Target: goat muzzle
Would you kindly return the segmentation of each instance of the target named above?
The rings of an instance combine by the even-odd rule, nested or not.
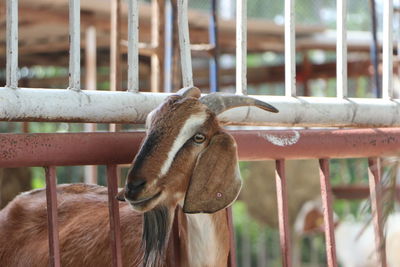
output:
[[[123,189],[119,191],[117,195],[115,196],[117,200],[125,202],[125,188],[123,188]]]

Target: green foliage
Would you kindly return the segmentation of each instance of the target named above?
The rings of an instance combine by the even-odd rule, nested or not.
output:
[[[31,184],[33,189],[36,189],[45,187],[45,176],[44,169],[41,167],[32,167],[31,170],[32,177]]]
[[[235,230],[235,237],[237,252],[237,258],[238,266],[242,266],[241,262],[245,261],[244,257],[246,257],[246,249],[248,249],[250,253],[251,266],[256,266],[258,256],[257,254],[260,249],[259,245],[261,242],[265,243],[266,252],[267,254],[268,266],[281,266],[280,252],[279,245],[279,234],[277,230],[266,226],[262,226],[255,222],[248,214],[246,205],[240,201],[236,201],[233,207],[233,219]]]

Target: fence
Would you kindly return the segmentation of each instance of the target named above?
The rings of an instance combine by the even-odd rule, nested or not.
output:
[[[0,121],[92,122],[103,123],[143,123],[147,114],[169,94],[139,92],[138,75],[138,27],[137,0],[129,0],[128,77],[128,87],[126,91],[99,92],[95,91],[81,91],[80,83],[80,0],[70,0],[70,40],[69,87],[65,89],[38,89],[18,87],[18,0],[7,0],[7,41],[6,86],[0,88]],[[327,261],[329,266],[337,266],[336,260],[332,209],[331,188],[329,180],[329,158],[369,157],[370,190],[376,237],[376,246],[379,253],[381,266],[386,266],[382,234],[379,156],[392,154],[400,149],[400,130],[395,128],[369,128],[365,129],[296,130],[266,131],[257,130],[232,132],[239,145],[240,160],[276,159],[276,180],[278,196],[279,226],[283,266],[291,266],[285,173],[285,158],[319,158],[321,189],[323,200]],[[347,98],[346,7],[346,0],[337,0],[338,23],[337,32],[337,98],[296,97],[295,70],[295,39],[294,0],[285,0],[285,47],[286,89],[285,96],[253,96],[262,100],[266,99],[281,111],[278,115],[271,116],[252,108],[239,108],[222,114],[221,119],[237,124],[252,125],[378,127],[400,126],[400,102],[393,98],[393,45],[392,30],[393,0],[384,0],[384,28],[382,68],[382,97],[373,99]],[[138,148],[143,133],[82,133],[78,134],[39,134],[1,135],[0,166],[46,166],[46,182],[48,207],[50,251],[52,266],[60,266],[57,225],[55,165],[107,165],[110,211],[110,223],[112,231],[114,266],[121,266],[118,204],[114,198],[117,189],[116,178],[116,164],[129,163]],[[236,17],[237,45],[236,94],[246,94],[246,0],[237,0]],[[193,85],[187,12],[187,0],[178,0],[179,38],[183,85],[188,86]],[[118,83],[118,56],[118,19],[119,1],[112,0],[111,89],[121,89]],[[235,266],[234,256],[230,258],[230,265]],[[155,9],[160,2],[153,0]],[[128,150],[127,143],[135,147]],[[152,56],[152,61],[157,62],[157,58]],[[159,41],[152,44],[159,47]],[[103,110],[113,110],[104,114]]]

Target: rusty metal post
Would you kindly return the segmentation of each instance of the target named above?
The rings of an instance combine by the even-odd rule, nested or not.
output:
[[[110,237],[113,260],[112,261],[114,267],[122,267],[122,261],[121,240],[120,223],[119,208],[119,204],[116,198],[118,186],[117,185],[118,181],[117,172],[117,165],[107,165],[107,176],[108,196],[110,227]]]
[[[380,160],[375,157],[368,159],[369,169],[368,167],[369,184],[371,203],[371,210],[373,218],[374,227],[375,235],[375,245],[377,253],[379,260],[379,267],[387,267],[386,259],[385,246],[385,241],[383,235],[382,208],[383,209],[382,201],[381,178],[381,171]]]
[[[290,237],[289,224],[288,226],[289,220],[288,213],[286,181],[285,170],[285,160],[276,160],[276,168],[275,172],[277,197],[278,211],[279,228],[280,240],[281,253],[282,261],[282,266],[287,267],[292,266],[291,258]]]
[[[327,259],[327,267],[337,267],[336,254],[335,242],[334,229],[333,217],[332,200],[332,193],[330,181],[329,166],[329,159],[320,159],[319,162],[320,175],[321,193],[322,199],[324,220],[325,234],[326,251]]]
[[[49,263],[51,267],[61,267],[60,260],[59,235],[58,230],[57,200],[56,189],[56,169],[53,165],[45,168],[46,184],[46,194],[47,208],[48,228],[49,250]]]

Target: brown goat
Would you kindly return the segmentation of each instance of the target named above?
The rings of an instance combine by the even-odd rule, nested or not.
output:
[[[229,108],[253,105],[269,111],[278,112],[275,108],[265,103],[243,96],[208,95],[200,98],[200,91],[196,88],[186,88],[167,98],[163,104],[148,115],[146,126],[146,136],[129,172],[124,190],[117,197],[125,202],[120,203],[123,266],[176,266],[167,256],[169,238],[175,210],[178,205],[180,252],[180,266],[201,267],[226,266],[229,252],[229,231],[226,216],[225,208],[234,202],[241,188],[240,174],[238,170],[236,145],[233,138],[220,127],[216,115]],[[57,187],[61,265],[66,266],[111,266],[111,252],[109,246],[108,207],[106,188],[100,186],[79,184],[77,185],[61,185]],[[44,190],[35,190],[19,196],[0,213],[0,266],[45,266],[49,264],[48,252],[46,198]]]

